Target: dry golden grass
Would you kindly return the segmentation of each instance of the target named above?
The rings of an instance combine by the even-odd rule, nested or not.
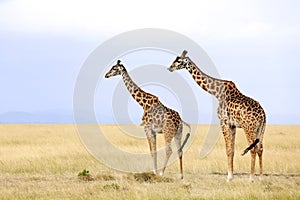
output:
[[[186,149],[184,156],[184,180],[178,180],[178,162],[175,162],[167,168],[164,178],[154,176],[150,174],[129,174],[116,171],[108,168],[92,157],[86,150],[78,136],[75,125],[0,125],[0,199],[129,199],[300,199],[300,126],[267,126],[264,142],[264,182],[259,182],[257,177],[254,183],[247,181],[250,167],[250,153],[243,157],[239,154],[247,145],[243,130],[238,130],[236,141],[236,152],[234,164],[235,179],[230,183],[226,183],[227,162],[225,152],[223,139],[221,136],[214,150],[204,159],[199,159],[199,151],[206,132],[209,127],[208,125],[201,125],[190,148]],[[148,144],[146,140],[131,138],[123,134],[116,126],[108,125],[101,125],[108,139],[122,149],[132,152],[148,152]],[[78,178],[77,174],[85,168],[89,170],[92,177],[90,181]],[[163,136],[158,136],[159,146],[163,146]]]

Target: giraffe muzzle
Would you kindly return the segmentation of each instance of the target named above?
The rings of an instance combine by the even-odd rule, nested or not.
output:
[[[171,67],[167,68],[170,72],[173,72],[175,70]]]

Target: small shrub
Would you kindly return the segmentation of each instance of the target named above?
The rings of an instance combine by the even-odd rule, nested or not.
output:
[[[113,181],[117,179],[113,176],[111,175],[98,175],[94,178],[97,180],[109,181]]]
[[[183,189],[187,191],[189,194],[191,191],[192,187],[190,183],[186,184],[184,184],[182,185]]]
[[[119,190],[120,188],[120,186],[116,183],[110,183],[112,184],[107,184],[103,186],[103,189],[106,190]]]
[[[164,177],[162,176],[158,176],[154,174],[151,172],[146,172],[144,173],[139,173],[133,174],[134,180],[135,180],[141,183],[143,182],[150,183],[154,183],[163,182],[168,183],[173,182],[175,181],[171,178]]]
[[[84,169],[82,171],[78,173],[78,177],[82,180],[87,181],[91,181],[95,179],[90,175],[90,174],[88,170]]]
[[[82,171],[78,173],[78,176],[88,176],[89,175],[89,171],[85,169],[82,170]]]

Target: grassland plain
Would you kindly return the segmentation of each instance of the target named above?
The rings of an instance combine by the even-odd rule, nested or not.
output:
[[[208,125],[200,125],[192,144],[184,154],[184,180],[178,180],[178,162],[173,163],[166,170],[165,177],[156,177],[151,174],[132,174],[124,173],[108,168],[92,157],[86,150],[81,142],[74,125],[19,125],[13,124],[9,125],[1,124],[0,129],[0,199],[300,199],[300,126],[288,126],[270,125],[266,128],[264,143],[264,181],[260,183],[257,176],[253,183],[249,183],[250,153],[243,157],[239,153],[247,146],[245,136],[242,130],[238,130],[236,140],[236,154],[234,162],[235,179],[230,183],[226,182],[227,163],[223,138],[221,137],[212,152],[204,159],[199,159],[199,151],[204,137],[209,127]],[[111,142],[123,149],[135,152],[149,152],[147,140],[136,139],[125,136],[115,125],[100,125]],[[84,169],[89,169],[90,179],[82,179],[76,175]],[[158,135],[159,145],[163,145],[163,137]]]

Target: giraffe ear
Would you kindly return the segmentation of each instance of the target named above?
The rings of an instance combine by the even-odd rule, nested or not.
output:
[[[185,57],[188,52],[185,50],[184,50],[181,55],[182,58]]]

